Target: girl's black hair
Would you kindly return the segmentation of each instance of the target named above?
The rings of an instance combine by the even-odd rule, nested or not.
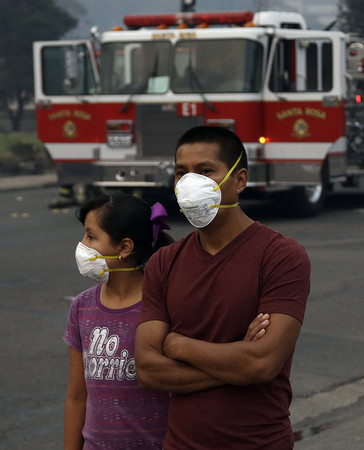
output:
[[[106,195],[101,195],[90,199],[83,204],[77,209],[76,214],[77,219],[84,225],[88,213],[93,210],[98,211],[98,223],[101,229],[109,235],[111,241],[115,246],[125,238],[130,238],[134,244],[133,254],[135,255],[137,265],[146,263],[149,258],[156,250],[165,245],[172,243],[173,239],[166,233],[162,231],[159,234],[157,242],[153,243],[153,224],[150,219],[151,215],[151,207],[144,201],[132,195],[121,194],[117,194],[112,196]]]

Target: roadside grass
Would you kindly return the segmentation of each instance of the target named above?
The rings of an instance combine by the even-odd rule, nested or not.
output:
[[[38,139],[36,134],[28,133],[12,133],[8,134],[0,134],[0,174],[36,174],[48,172],[53,169],[53,164],[48,152],[43,144]]]

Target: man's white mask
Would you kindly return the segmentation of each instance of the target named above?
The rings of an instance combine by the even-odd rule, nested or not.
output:
[[[190,223],[197,228],[203,228],[210,224],[217,214],[219,208],[228,208],[238,206],[238,202],[233,204],[225,205],[221,205],[221,191],[220,187],[232,173],[242,157],[242,152],[233,166],[219,184],[210,178],[206,176],[194,173],[187,173],[180,178],[175,187],[175,192],[179,206]]]

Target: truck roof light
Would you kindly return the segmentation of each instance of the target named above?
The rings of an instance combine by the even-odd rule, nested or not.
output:
[[[249,11],[232,11],[230,12],[185,13],[167,14],[141,15],[128,15],[124,17],[124,22],[126,26],[130,28],[151,27],[156,27],[162,23],[168,26],[176,26],[182,23],[184,23],[192,27],[200,25],[202,23],[212,24],[241,25],[245,24],[253,19],[253,13]]]
[[[123,31],[123,27],[121,26],[116,26],[112,27],[111,31]]]

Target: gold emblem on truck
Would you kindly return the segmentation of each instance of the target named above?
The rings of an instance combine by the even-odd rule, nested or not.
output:
[[[66,121],[63,127],[63,133],[65,137],[71,139],[76,137],[77,135],[77,129],[76,124],[71,120],[67,120],[69,121]]]
[[[309,136],[310,136],[309,129],[309,124],[303,119],[298,119],[294,122],[293,127],[293,134],[298,138],[303,138]]]

